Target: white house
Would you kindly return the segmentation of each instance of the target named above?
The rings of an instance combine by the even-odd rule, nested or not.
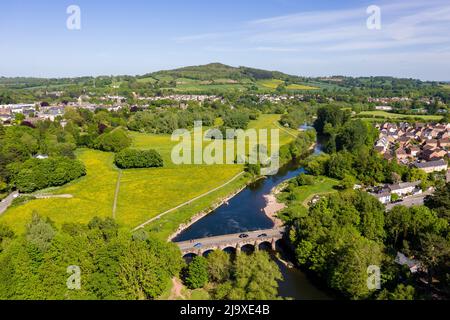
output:
[[[415,273],[421,270],[423,270],[423,268],[420,262],[420,261],[408,258],[403,253],[399,252],[397,252],[397,255],[394,261],[398,264],[401,265],[406,265],[409,269],[411,273]]]
[[[389,189],[391,193],[397,194],[398,196],[402,196],[413,193],[416,188],[421,182],[422,181],[416,181],[414,182],[410,182],[394,184],[388,186]]]
[[[380,105],[382,106],[375,106],[375,110],[390,111],[391,111],[394,109],[390,106]]]
[[[387,191],[382,191],[384,192],[376,193],[371,194],[376,198],[383,204],[387,204],[391,202],[391,193]]]

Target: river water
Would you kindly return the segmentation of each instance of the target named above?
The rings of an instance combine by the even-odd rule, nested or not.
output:
[[[279,169],[278,174],[257,181],[247,187],[238,194],[203,218],[199,220],[183,231],[172,240],[176,242],[213,236],[272,228],[274,226],[272,221],[264,214],[263,209],[266,205],[264,196],[270,193],[271,189],[286,180],[296,176],[305,170],[294,163],[291,163]],[[279,282],[279,292],[280,296],[299,300],[310,299],[330,299],[330,296],[311,282],[311,281],[303,272],[296,268],[288,268],[280,260],[275,259],[285,280]],[[290,259],[288,251],[286,248],[282,251],[283,260]],[[314,153],[321,153],[321,147],[318,143],[315,148]]]

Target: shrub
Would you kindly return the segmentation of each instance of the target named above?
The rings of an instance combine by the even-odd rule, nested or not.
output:
[[[154,150],[144,150],[128,149],[124,149],[115,155],[115,163],[118,167],[123,169],[132,168],[140,168],[159,167],[163,167],[163,162],[162,158],[158,152]]]
[[[86,170],[82,162],[64,157],[55,157],[57,158],[39,159],[29,159],[22,164],[18,164],[10,167],[13,177],[12,179],[17,189],[21,192],[29,193],[38,190],[54,186],[60,186],[80,177],[86,174]]]
[[[117,128],[109,132],[101,135],[96,138],[93,144],[95,148],[104,151],[113,152],[117,152],[123,150],[131,145],[131,138],[127,134],[122,128]]]
[[[313,185],[315,182],[314,176],[309,175],[301,173],[296,179],[297,185],[300,186],[309,185]]]

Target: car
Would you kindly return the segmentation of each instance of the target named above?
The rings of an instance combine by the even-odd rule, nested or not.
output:
[[[240,233],[239,238],[245,238],[249,237],[249,235],[244,233],[242,234],[241,235]]]
[[[267,237],[267,234],[265,233],[261,233],[263,234],[260,234],[256,237],[260,238],[263,237]]]
[[[197,243],[192,247],[197,248],[198,248],[202,247],[202,243]]]

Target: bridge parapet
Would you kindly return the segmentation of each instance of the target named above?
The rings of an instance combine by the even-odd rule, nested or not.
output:
[[[282,239],[284,231],[284,229],[278,228],[276,229],[261,230],[245,233],[249,236],[245,238],[239,238],[239,234],[233,234],[192,240],[190,241],[178,242],[177,244],[184,255],[190,254],[201,255],[210,250],[224,250],[228,248],[233,248],[238,253],[244,245],[252,245],[256,251],[259,249],[260,244],[265,243],[269,244],[274,251],[276,248],[276,241]],[[198,247],[194,246],[196,245],[201,245]]]

